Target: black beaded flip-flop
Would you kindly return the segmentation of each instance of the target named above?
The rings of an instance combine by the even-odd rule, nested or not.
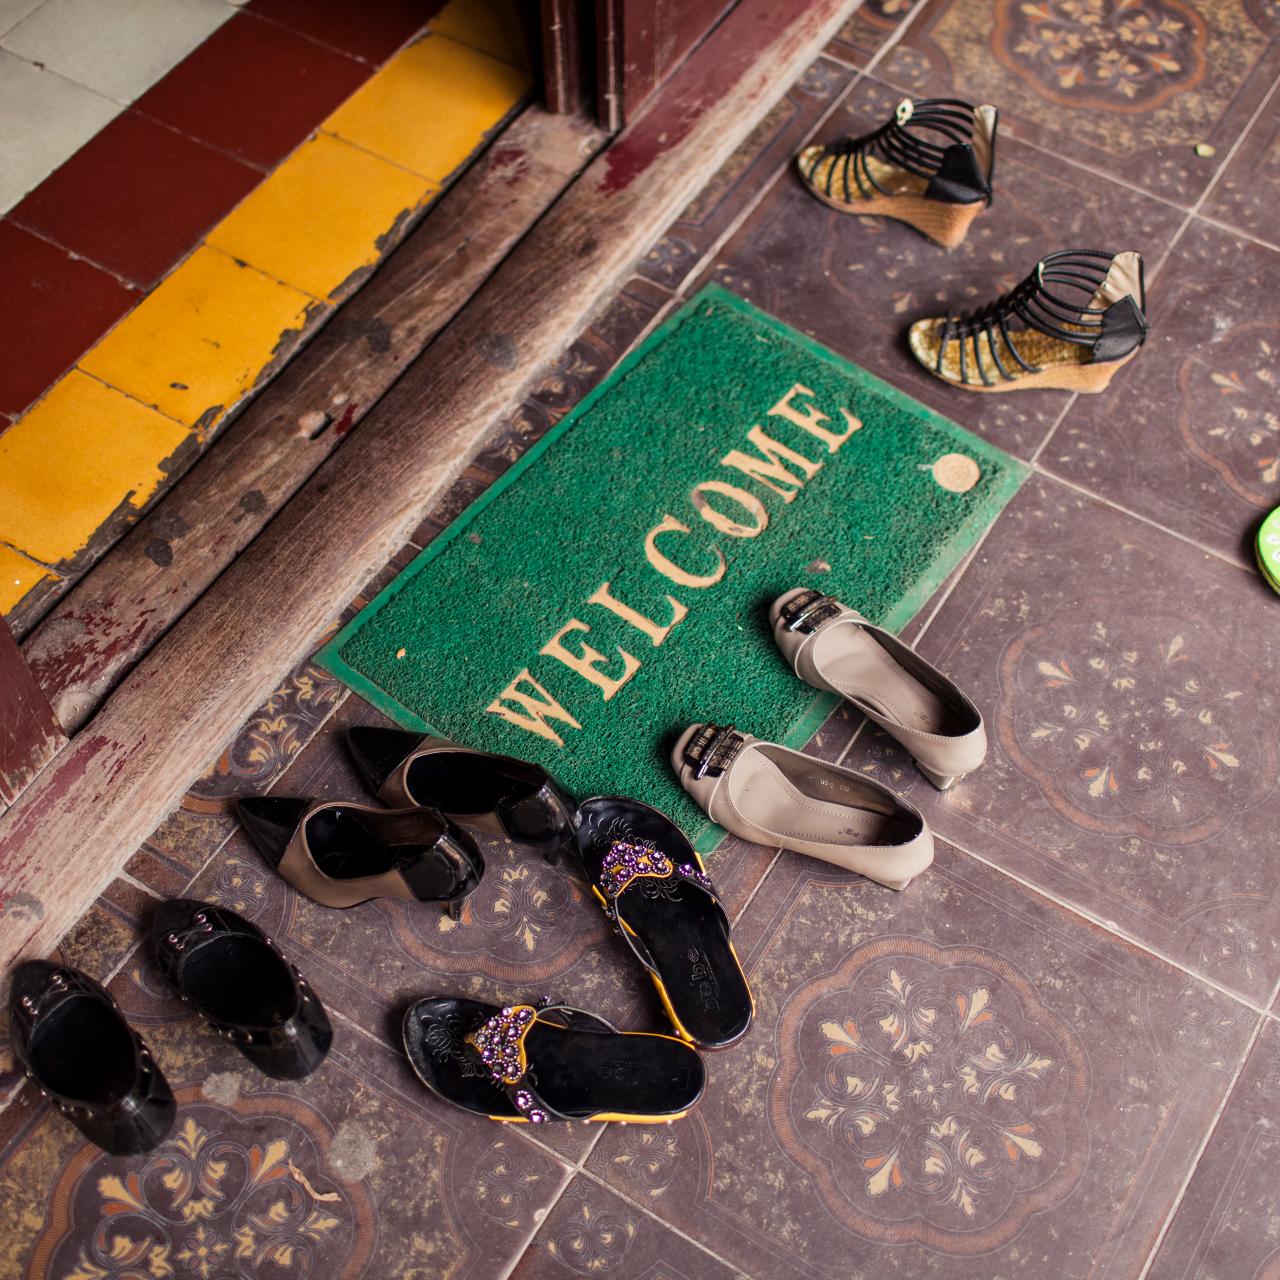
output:
[[[620,797],[594,797],[581,804],[576,846],[586,877],[617,933],[625,940],[650,975],[669,1018],[680,1037],[703,1048],[725,1048],[746,1034],[753,1016],[754,1002],[730,938],[729,920],[701,860],[683,832],[663,814],[646,804]]]
[[[410,1065],[426,1087],[446,1101],[499,1122],[541,1124],[552,1120],[642,1123],[669,1123],[684,1116],[698,1102],[705,1085],[705,1067],[699,1054],[674,1036],[618,1031],[604,1020],[580,1009],[546,1000],[500,1007],[464,998],[437,997],[419,1000],[406,1011],[402,1031]]]

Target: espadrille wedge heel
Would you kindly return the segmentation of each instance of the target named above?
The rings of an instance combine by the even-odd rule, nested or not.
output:
[[[949,99],[902,100],[893,117],[872,133],[830,144],[808,146],[796,157],[799,173],[808,190],[822,202],[844,213],[890,217],[907,223],[948,249],[962,243],[974,218],[991,202],[995,142],[998,114],[994,107]]]
[[[988,305],[956,317],[918,320],[909,331],[909,348],[924,367],[943,381],[966,390],[985,392],[1049,388],[1091,393],[1105,391],[1116,371],[1136,356],[1148,332],[1142,256],[1134,250],[1113,254],[1094,250],[1064,250],[1045,256],[1023,282]]]

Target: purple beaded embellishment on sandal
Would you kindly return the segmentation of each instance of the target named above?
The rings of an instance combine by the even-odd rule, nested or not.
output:
[[[601,887],[609,897],[617,897],[636,876],[648,876],[660,878],[668,876],[673,872],[673,864],[667,856],[651,845],[621,840],[614,842],[603,860],[599,881]]]
[[[692,863],[679,864],[676,870],[678,874],[694,882],[710,893],[713,887],[710,877],[703,871]]]
[[[466,1038],[477,1050],[495,1082],[509,1084],[515,1083],[524,1075],[523,1040],[535,1017],[535,1007],[530,1005],[507,1006]]]

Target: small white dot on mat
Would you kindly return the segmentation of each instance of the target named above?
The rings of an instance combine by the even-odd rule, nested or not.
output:
[[[940,487],[955,493],[963,493],[972,489],[978,482],[982,474],[976,462],[966,455],[958,453],[949,453],[938,458],[932,465],[931,469],[933,477]]]

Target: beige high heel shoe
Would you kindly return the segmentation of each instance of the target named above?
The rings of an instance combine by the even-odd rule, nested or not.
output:
[[[844,213],[890,217],[907,223],[948,249],[962,243],[972,222],[990,204],[998,112],[990,105],[976,106],[953,99],[903,100],[890,120],[870,134],[829,144],[813,144],[800,151],[796,164],[807,190],[823,203]]]
[[[939,789],[946,789],[983,762],[987,746],[982,716],[970,700],[949,680],[898,639],[833,598],[808,588],[796,588],[777,598],[769,610],[775,641],[799,677],[813,687],[838,693],[910,751],[921,772]]]
[[[686,730],[672,751],[671,762],[685,790],[719,826],[748,841],[806,854],[860,874],[899,891],[933,862],[933,838],[920,812],[871,779],[722,725],[696,724]]]
[[[958,317],[939,317],[917,321],[908,332],[911,352],[928,371],[949,384],[974,392],[1000,392],[1019,389],[1061,389],[1095,394],[1107,389],[1116,371],[1136,356],[1148,332],[1142,256],[1134,250],[1111,254],[1092,250],[1067,250],[1045,256],[1022,283],[987,306]]]

